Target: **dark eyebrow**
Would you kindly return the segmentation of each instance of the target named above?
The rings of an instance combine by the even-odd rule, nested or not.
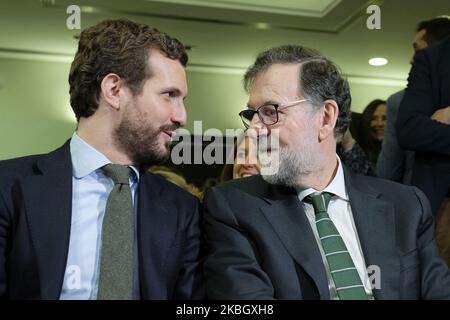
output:
[[[175,92],[177,95],[181,95],[181,90],[176,87],[168,87],[163,89],[162,88],[161,93],[171,92]],[[183,97],[183,101],[187,96],[187,95]]]
[[[265,105],[279,105],[279,103],[274,101],[275,100],[266,100],[266,101],[256,107],[255,109]],[[249,105],[247,103],[247,108],[252,109],[254,109]]]
[[[169,92],[173,91],[177,93],[178,94],[182,93],[181,92],[178,88],[174,87],[166,87],[168,88],[164,88],[160,91],[163,92]]]

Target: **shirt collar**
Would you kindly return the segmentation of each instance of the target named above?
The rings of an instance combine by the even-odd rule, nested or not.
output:
[[[307,196],[315,192],[328,192],[333,194],[344,200],[349,201],[348,195],[346,191],[344,175],[342,166],[340,158],[336,155],[338,162],[338,167],[335,176],[328,186],[324,190],[320,191],[316,190],[313,188],[301,189],[297,189],[298,197],[301,201]]]
[[[107,157],[86,142],[75,132],[74,133],[70,142],[70,149],[73,171],[73,176],[78,179],[85,177],[93,172],[106,165],[112,163]],[[134,166],[130,166],[134,173],[132,180],[132,182],[139,182],[139,170]]]

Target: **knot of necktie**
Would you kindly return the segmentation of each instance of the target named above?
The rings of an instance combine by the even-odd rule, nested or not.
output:
[[[129,179],[131,172],[130,168],[126,166],[114,164],[109,164],[105,166],[102,169],[106,175],[112,179],[115,184],[129,184]]]
[[[334,194],[332,194],[328,192],[316,192],[307,196],[304,201],[312,204],[314,209],[315,214],[318,215],[316,214],[327,212],[328,205],[333,195]]]

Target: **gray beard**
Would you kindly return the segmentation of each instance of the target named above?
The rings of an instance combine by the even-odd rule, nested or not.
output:
[[[261,168],[261,175],[264,180],[270,184],[281,185],[289,187],[295,187],[298,183],[300,177],[308,175],[313,171],[314,165],[314,157],[310,149],[300,154],[291,151],[283,147],[279,147],[279,157],[278,170],[272,174],[264,174],[265,169]],[[269,166],[274,165],[269,163]]]

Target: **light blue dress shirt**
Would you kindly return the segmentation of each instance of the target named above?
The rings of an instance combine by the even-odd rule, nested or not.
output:
[[[108,196],[114,185],[113,181],[102,172],[101,168],[111,162],[108,158],[87,143],[74,132],[70,144],[70,150],[73,169],[72,183],[73,183],[71,224],[70,239],[66,269],[60,299],[83,300],[96,299],[97,295],[99,278],[102,230],[102,225]],[[131,166],[135,174],[130,176],[130,184],[136,221],[136,210],[137,196],[136,192],[139,180],[139,172],[135,167]],[[138,285],[136,244],[137,236],[135,222],[134,279],[134,298],[138,297]]]

